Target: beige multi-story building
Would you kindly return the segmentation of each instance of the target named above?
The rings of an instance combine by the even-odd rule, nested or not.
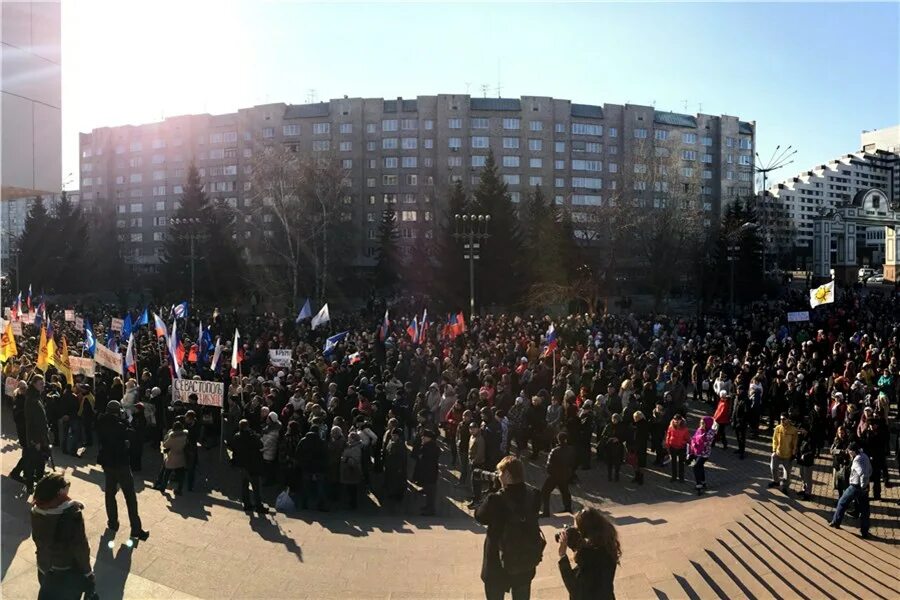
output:
[[[657,111],[652,107],[633,105],[587,105],[550,97],[480,98],[463,95],[435,95],[411,99],[345,98],[304,105],[269,104],[242,109],[230,114],[177,116],[157,123],[100,128],[80,135],[82,205],[103,204],[115,206],[128,260],[144,270],[153,271],[160,260],[167,224],[177,207],[189,164],[196,163],[208,195],[239,209],[248,209],[254,200],[250,177],[252,159],[262,146],[280,144],[302,153],[331,153],[339,159],[349,178],[351,193],[346,202],[346,212],[362,234],[346,244],[360,265],[371,264],[377,243],[377,228],[386,205],[396,209],[401,242],[408,251],[416,237],[433,238],[436,221],[444,218],[444,207],[451,186],[458,180],[471,192],[491,150],[514,202],[519,202],[537,185],[558,204],[569,206],[576,220],[580,208],[600,205],[622,190],[614,190],[617,173],[631,171],[635,146],[660,140],[676,150],[683,167],[700,174],[702,202],[711,222],[716,220],[728,198],[751,195],[755,124],[731,116],[691,115]],[[253,230],[239,230],[239,236],[252,237]]]
[[[770,187],[763,203],[763,220],[772,224],[770,236],[783,244],[791,244],[796,248],[797,264],[785,266],[807,268],[811,265],[814,220],[820,214],[843,204],[854,202],[871,190],[879,190],[884,199],[878,207],[871,208],[879,214],[887,215],[891,205],[900,207],[900,125],[890,128],[862,132],[859,151],[836,158]],[[860,227],[857,231],[858,254],[863,263],[877,265],[884,260],[885,232],[883,227]]]
[[[0,123],[2,175],[2,200],[48,193],[58,193],[61,189],[61,67],[60,44],[60,5],[58,1],[29,2],[23,1],[3,1],[0,5],[0,60],[2,64],[0,82]]]

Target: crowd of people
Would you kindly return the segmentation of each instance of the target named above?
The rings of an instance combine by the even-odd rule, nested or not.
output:
[[[262,499],[268,485],[278,492],[278,504],[298,510],[355,509],[370,492],[387,511],[400,510],[413,487],[422,490],[422,515],[435,515],[442,459],[477,511],[496,480],[491,475],[508,456],[545,465],[546,477],[538,494],[537,511],[550,516],[552,490],[560,489],[564,511],[573,511],[569,486],[581,470],[603,464],[609,485],[618,485],[623,464],[634,485],[644,485],[648,461],[669,466],[672,482],[681,483],[689,466],[697,495],[707,491],[706,465],[719,445],[745,458],[747,439],[771,438],[771,486],[790,492],[794,466],[799,467],[799,498],[810,499],[814,460],[830,450],[837,510],[831,525],[839,527],[848,507],[859,516],[862,536],[868,536],[869,480],[875,500],[890,483],[891,464],[893,416],[900,386],[900,296],[847,290],[833,304],[817,309],[807,322],[787,322],[786,314],[805,302],[798,294],[751,306],[734,322],[712,317],[674,318],[661,315],[572,315],[559,320],[525,315],[488,315],[407,333],[406,320],[383,320],[373,312],[337,318],[315,331],[291,318],[206,311],[178,321],[184,355],[176,365],[152,326],[135,330],[137,368],[123,377],[98,366],[95,380],[76,375],[72,384],[53,369],[39,375],[33,366],[37,334],[22,340],[20,355],[4,366],[4,373],[21,381],[9,399],[24,455],[11,475],[32,491],[51,446],[88,461],[96,438],[106,476],[109,525],[116,528],[115,492],[123,489],[133,535],[143,536],[130,474],[143,469],[142,454],[158,446],[165,456],[154,487],[164,491],[171,483],[177,496],[194,488],[201,449],[224,441],[241,480],[241,498],[245,511],[268,511]],[[178,376],[225,383],[222,407],[171,401],[172,379]],[[220,339],[220,361],[212,365],[212,344],[190,335],[203,321],[209,339]],[[272,366],[269,349],[291,349],[291,366]],[[78,340],[83,335],[50,311],[56,331]],[[94,323],[107,322],[112,313],[94,309]],[[330,334],[347,331],[339,343],[325,343]],[[233,353],[229,341],[240,331],[240,348]],[[603,528],[587,516],[588,527]]]

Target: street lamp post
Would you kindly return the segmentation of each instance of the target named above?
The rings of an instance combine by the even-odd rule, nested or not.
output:
[[[764,240],[762,255],[762,262],[763,276],[766,277],[766,262],[769,242],[768,237],[769,233],[768,228],[768,213],[769,207],[766,200],[768,195],[767,188],[767,182],[768,174],[794,162],[792,158],[798,151],[789,146],[784,149],[778,145],[769,160],[764,163],[757,152],[755,155],[754,169],[756,173],[762,175],[762,182],[761,197],[758,202],[762,209],[756,218],[763,218],[763,232]]]
[[[475,312],[475,304],[474,261],[480,257],[480,242],[487,239],[491,235],[487,232],[490,219],[490,215],[476,214],[458,214],[454,215],[456,225],[455,238],[464,242],[464,258],[469,261],[470,297],[470,319],[474,318]]]
[[[193,307],[195,299],[195,240],[197,236],[195,229],[201,222],[200,218],[190,217],[186,218],[171,218],[170,223],[175,226],[186,225],[187,229],[190,246],[190,263],[191,289],[190,302]]]

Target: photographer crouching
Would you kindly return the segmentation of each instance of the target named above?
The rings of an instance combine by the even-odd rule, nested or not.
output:
[[[507,591],[511,591],[513,600],[529,600],[531,583],[535,575],[536,567],[540,563],[546,542],[538,524],[538,516],[540,508],[540,494],[525,484],[523,463],[515,456],[506,456],[497,465],[496,473],[482,471],[473,473],[473,477],[491,478],[495,485],[499,483],[500,489],[489,494],[475,510],[475,519],[488,527],[485,541],[481,576],[487,600],[502,600]]]
[[[563,581],[569,593],[570,600],[615,600],[614,587],[615,572],[621,556],[621,550],[614,525],[596,508],[583,508],[574,518],[574,526],[568,526],[562,531],[557,533],[555,538],[559,545],[559,566]],[[567,552],[568,548],[573,550],[576,566],[572,567]]]

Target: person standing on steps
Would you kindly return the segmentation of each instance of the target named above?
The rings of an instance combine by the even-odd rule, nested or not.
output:
[[[634,464],[634,474],[632,481],[642,486],[644,479],[643,469],[646,467],[647,455],[647,448],[650,434],[649,425],[642,411],[637,410],[632,417],[633,421],[631,434],[628,443],[629,454],[633,454]]]
[[[833,516],[829,523],[830,527],[840,529],[844,514],[849,504],[855,499],[859,512],[861,538],[869,538],[870,511],[868,495],[868,486],[872,471],[872,466],[868,457],[860,446],[854,442],[847,448],[852,459],[849,484],[839,500]]]
[[[548,456],[546,467],[547,475],[541,490],[542,504],[543,508],[542,517],[548,517],[552,516],[549,509],[550,497],[554,489],[558,488],[562,496],[564,512],[572,513],[572,502],[569,487],[569,483],[575,470],[576,460],[576,451],[568,442],[568,435],[564,432],[559,432],[557,436],[558,445],[552,449]]]
[[[116,495],[120,487],[125,499],[131,531],[131,537],[143,541],[149,537],[149,532],[142,529],[134,486],[133,475],[130,466],[130,431],[120,403],[114,399],[107,403],[106,412],[98,419],[96,429],[100,447],[98,455],[98,462],[103,469],[105,478],[105,503],[109,530],[117,531],[119,527],[118,510]]]
[[[787,413],[781,413],[781,422],[775,429],[772,440],[771,471],[772,480],[768,485],[769,489],[779,487],[779,479],[783,471],[784,477],[781,483],[784,493],[789,493],[790,481],[794,457],[797,451],[798,434]]]
[[[694,461],[693,470],[695,481],[695,487],[698,496],[703,494],[706,488],[705,469],[705,464],[710,456],[716,433],[715,430],[713,417],[709,416],[702,417],[700,425],[692,437],[690,443],[689,448],[690,456]]]
[[[680,481],[684,482],[684,471],[687,449],[691,436],[690,432],[681,414],[676,413],[671,421],[666,433],[665,440],[665,445],[671,457],[671,482]]]
[[[43,477],[46,460],[50,452],[50,433],[46,410],[42,399],[45,383],[43,376],[39,375],[33,375],[30,381],[25,396],[24,413],[25,435],[27,443],[23,448],[24,472],[24,481],[27,493],[31,494],[34,490],[35,481]]]
[[[242,501],[244,512],[250,513],[255,509],[258,513],[265,514],[269,511],[261,501],[261,483],[263,467],[262,452],[263,448],[261,438],[251,429],[248,419],[241,419],[238,424],[238,430],[228,444],[232,451],[232,464],[241,470],[242,479],[241,484]],[[253,490],[253,505],[250,501],[250,488],[252,484]]]
[[[621,549],[614,525],[597,508],[584,508],[574,517],[574,527],[565,529],[558,534],[559,570],[571,600],[615,600],[614,585],[615,573],[621,557]],[[567,554],[568,549],[574,550],[575,567],[573,568]],[[579,535],[574,537],[573,530]]]

